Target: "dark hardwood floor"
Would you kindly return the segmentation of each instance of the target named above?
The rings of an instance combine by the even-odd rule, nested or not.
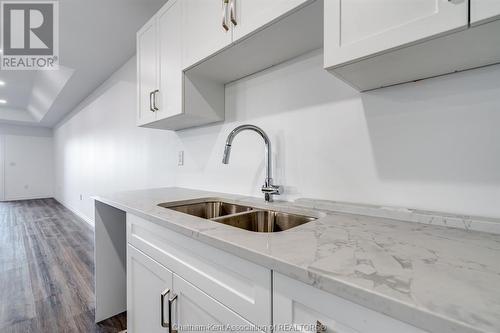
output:
[[[120,332],[126,328],[126,315],[122,314],[98,325],[94,325],[94,284],[93,229],[53,199],[42,199],[0,203],[0,333],[38,332],[42,333],[71,332]]]

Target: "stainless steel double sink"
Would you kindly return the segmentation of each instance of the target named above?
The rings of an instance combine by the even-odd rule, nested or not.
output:
[[[258,208],[231,203],[219,200],[177,203],[163,203],[158,206],[205,219],[254,232],[276,232],[288,230],[317,219],[316,217],[305,216]]]

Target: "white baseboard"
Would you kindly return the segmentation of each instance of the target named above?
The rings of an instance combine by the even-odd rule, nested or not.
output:
[[[93,219],[88,217],[82,213],[78,210],[71,206],[67,204],[62,200],[58,198],[54,197],[54,199],[66,208],[76,215],[86,223],[93,228],[95,227],[94,221]]]
[[[14,197],[7,197],[1,200],[0,201],[5,202],[20,201],[27,200],[46,199],[53,198],[53,195],[51,194],[45,194],[43,195],[24,196]]]

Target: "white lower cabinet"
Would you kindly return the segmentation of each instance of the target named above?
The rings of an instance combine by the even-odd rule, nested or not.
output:
[[[174,284],[175,300],[172,307],[173,315],[173,328],[183,332],[198,332],[203,331],[226,332],[230,331],[249,332],[255,332],[254,325],[249,322],[202,291],[178,276],[174,274]]]
[[[198,331],[203,328],[210,331],[255,331],[255,326],[267,326],[271,324],[271,271],[265,268],[182,235],[134,215],[127,214],[127,295],[128,333],[168,332],[169,327],[165,324],[172,322],[172,329],[179,327],[184,331]]]
[[[127,277],[127,324],[129,333],[160,333],[180,331],[185,332],[213,331],[222,332],[234,330],[245,332],[255,332],[255,326],[219,302],[166,268],[133,246],[128,245],[127,252],[128,260]]]
[[[127,327],[129,333],[164,333],[166,328],[161,325],[168,321],[168,316],[166,306],[169,297],[171,297],[173,277],[173,273],[129,244],[127,247]]]
[[[424,333],[424,331],[408,324],[404,323],[331,294],[274,272],[273,279],[273,320],[276,328],[275,332],[288,332],[293,331],[317,333],[321,332],[334,333],[386,333],[390,332],[409,333]]]
[[[127,305],[129,333],[182,332],[224,332],[228,331],[259,332],[274,325],[273,332],[383,333],[391,332],[412,333],[425,333],[420,329],[285,276],[195,240],[188,238],[169,229],[133,215],[127,214]]]

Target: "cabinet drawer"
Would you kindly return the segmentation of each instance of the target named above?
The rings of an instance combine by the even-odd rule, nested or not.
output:
[[[265,268],[177,233],[153,223],[133,215],[127,214],[127,242],[140,250],[198,288],[251,322],[258,325],[271,325],[271,271]]]
[[[425,331],[359,305],[277,273],[275,273],[273,279],[274,283],[273,294],[273,313],[274,323],[277,327],[276,332],[289,331],[290,324],[301,332],[349,333],[382,333],[393,332],[416,333],[425,333]]]

